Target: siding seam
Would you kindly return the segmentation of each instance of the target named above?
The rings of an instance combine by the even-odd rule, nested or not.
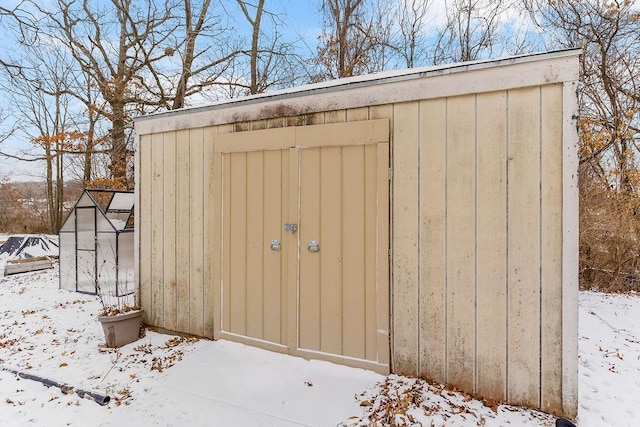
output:
[[[389,264],[389,331],[390,329],[389,338],[390,356],[389,361],[392,373],[396,371],[395,361],[396,357],[395,338],[395,305],[394,300],[395,292],[394,271],[395,265],[394,234],[393,208],[394,190],[394,176],[393,172],[395,157],[394,159],[395,139],[395,104],[391,104],[391,121],[389,141],[389,166],[391,170],[389,174],[390,179],[388,183],[389,193],[388,202],[389,206],[388,231],[388,246],[389,248],[387,257]]]
[[[148,209],[150,210],[149,214],[148,237],[149,246],[148,251],[148,278],[150,286],[149,287],[149,301],[150,311],[148,315],[150,323],[152,323],[155,316],[154,312],[153,295],[153,289],[154,285],[153,280],[153,260],[152,256],[153,254],[152,250],[153,244],[153,209]],[[149,161],[148,168],[151,173],[149,197],[148,207],[153,207],[154,190],[153,179],[153,140],[150,135],[148,144],[149,148]]]
[[[344,288],[345,284],[344,275],[344,270],[345,266],[344,259],[344,188],[344,157],[341,149],[340,152],[340,228],[340,257],[341,261],[340,282],[340,313],[341,317],[340,344],[340,351],[342,355],[344,352],[344,320],[345,316],[344,299]]]
[[[174,193],[173,197],[174,209],[174,213],[173,217],[174,221],[174,233],[173,237],[174,241],[174,255],[173,253],[174,260],[178,259],[177,231],[178,227],[177,221],[178,215],[178,205],[177,201],[178,187],[177,172],[178,162],[177,158],[178,146],[178,134],[177,130],[174,134],[174,157],[173,164],[174,184]],[[173,277],[175,287],[174,291],[175,295],[174,325],[176,330],[178,330],[178,312],[179,308],[178,299],[178,286],[177,282],[178,274],[178,263],[174,261]]]
[[[476,93],[474,96],[474,181],[473,185],[474,189],[474,361],[473,384],[473,390],[476,394],[478,390],[478,280],[477,276],[478,272],[478,261],[477,256],[478,252],[477,248],[478,244],[478,121],[477,117],[478,107],[478,96]]]
[[[543,241],[542,237],[543,233],[543,191],[542,158],[543,154],[542,150],[543,138],[543,113],[543,94],[542,85],[539,88],[539,115],[538,119],[539,133],[539,156],[538,160],[539,174],[539,237],[539,252],[538,256],[539,262],[539,310],[538,314],[539,320],[539,364],[538,407],[542,408],[543,380],[543,372],[542,374],[544,352],[543,351],[543,321],[542,317],[543,309],[543,284],[542,245]]]
[[[443,325],[444,343],[443,356],[444,380],[447,384],[449,381],[448,344],[448,277],[447,273],[448,257],[448,177],[448,168],[449,128],[449,106],[448,104],[449,98],[445,98],[445,148],[444,152],[445,156],[444,163],[444,189],[445,193],[444,202],[444,263],[443,267],[444,301],[444,314]]]
[[[163,227],[162,262],[163,266],[162,271],[163,305],[163,324],[166,329],[167,323],[167,308],[166,310],[168,294],[172,290],[167,285],[165,273],[167,250],[165,241],[167,240],[167,223],[164,208],[167,199],[166,190],[166,183],[168,171],[167,172],[168,165],[165,144],[167,144],[166,133],[163,133],[163,156],[162,179],[162,186]],[[172,323],[170,319],[168,323]]]
[[[418,223],[417,232],[417,258],[418,262],[417,271],[417,309],[416,348],[417,354],[416,373],[419,377],[421,370],[421,320],[422,316],[421,305],[421,294],[422,281],[420,264],[421,260],[421,229],[422,231],[420,214],[421,198],[421,180],[420,178],[422,161],[421,157],[422,153],[421,146],[421,141],[422,137],[421,132],[421,102],[417,102],[417,173],[416,177],[417,183],[417,209],[418,213],[417,218]]]
[[[318,162],[317,167],[318,183],[317,206],[318,223],[317,224],[318,229],[317,238],[319,242],[323,242],[322,225],[322,189],[323,185],[322,178],[322,157],[323,151],[322,146],[317,148],[318,152]],[[318,313],[318,348],[321,352],[323,348],[323,305],[322,270],[322,256],[318,255]],[[343,160],[342,151],[340,153],[341,168]],[[341,184],[340,192],[343,194],[342,182]],[[343,324],[344,326],[344,316],[343,319]],[[342,331],[344,328],[342,325]]]
[[[189,255],[187,279],[187,301],[185,310],[187,310],[187,330],[191,333],[191,311],[190,307],[191,297],[191,251],[191,245],[189,245]],[[187,190],[187,194],[190,195],[191,191],[191,154],[192,150],[191,135],[191,131],[186,131],[187,143],[189,150],[189,155],[185,159],[187,163],[187,178],[186,182]],[[191,240],[191,201],[189,198],[188,205],[188,214],[189,234],[188,239]]]
[[[248,280],[247,274],[249,245],[249,235],[248,231],[249,227],[248,224],[249,220],[248,209],[248,191],[249,187],[248,178],[248,152],[243,153],[244,163],[244,218],[245,222],[243,227],[244,237],[244,267],[243,271],[244,301],[244,330],[242,335],[248,336],[248,306],[247,302]]]
[[[505,264],[506,268],[505,275],[505,318],[506,322],[505,329],[505,351],[504,356],[505,360],[504,395],[508,402],[510,394],[509,385],[509,287],[510,274],[509,251],[509,162],[510,129],[509,112],[510,103],[509,96],[510,92],[508,89],[505,94],[505,131],[506,135],[505,148],[505,208],[505,258],[506,256]]]
[[[205,200],[206,189],[208,182],[207,157],[207,153],[205,139],[206,131],[203,126],[201,135],[202,143],[202,160],[203,180],[201,200],[202,215],[201,216],[202,220],[201,227],[202,231],[201,235],[202,241],[202,254],[201,252],[202,262],[201,264],[202,268],[201,274],[202,278],[202,288],[201,292],[202,311],[201,332],[202,336],[207,336],[206,325],[206,297],[206,287],[211,285],[207,281],[207,260],[204,253],[209,254],[210,248],[207,248],[206,235],[209,230],[205,225],[207,221],[206,208],[206,198]]]
[[[261,339],[265,340],[265,277],[264,270],[266,250],[265,252],[264,249],[260,257],[261,257],[261,281],[262,293],[261,291],[262,299],[260,302],[261,308]],[[267,244],[268,241],[265,238],[265,225],[264,220],[265,216],[265,212],[264,208],[265,204],[264,198],[265,190],[265,167],[264,150],[261,155],[262,165],[262,177],[261,208],[262,212],[261,225],[261,230],[262,234],[260,239],[263,244]]]

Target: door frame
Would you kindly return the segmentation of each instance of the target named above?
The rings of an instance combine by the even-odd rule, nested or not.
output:
[[[277,352],[315,359],[321,359],[345,365],[368,369],[387,374],[390,369],[390,314],[389,217],[389,151],[390,135],[388,118],[362,121],[268,129],[216,135],[214,147],[213,194],[215,209],[213,217],[213,247],[214,339],[227,339]],[[282,238],[283,260],[286,264],[286,293],[287,297],[286,312],[286,346],[231,333],[223,329],[223,305],[225,301],[222,270],[224,251],[223,231],[224,225],[223,210],[224,178],[223,155],[230,153],[276,150],[289,150],[289,194],[292,194],[292,184],[297,188],[297,197],[289,197],[287,206],[289,222],[293,219],[299,224],[299,154],[303,148],[348,146],[349,145],[377,145],[377,241],[376,260],[377,278],[377,361],[358,359],[311,350],[300,349],[298,343],[299,311],[299,264],[298,255],[300,250],[299,233],[285,231]]]

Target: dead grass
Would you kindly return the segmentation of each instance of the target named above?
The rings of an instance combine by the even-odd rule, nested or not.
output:
[[[580,259],[579,272],[580,288],[584,290],[596,290],[604,292],[619,292],[640,291],[640,198],[632,192],[625,192],[617,190],[608,185],[605,180],[592,176],[584,169],[580,175]]]

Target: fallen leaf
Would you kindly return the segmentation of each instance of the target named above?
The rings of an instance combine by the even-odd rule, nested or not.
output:
[[[61,367],[65,367],[69,365],[65,362],[63,362],[58,366]]]

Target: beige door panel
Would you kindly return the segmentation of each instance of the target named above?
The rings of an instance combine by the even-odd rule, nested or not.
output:
[[[216,143],[217,175],[220,179],[221,213],[219,219],[221,232],[220,315],[216,336],[283,352],[387,371],[389,366],[388,303],[388,123],[384,120],[344,124],[275,129],[224,135]],[[323,132],[343,144],[320,144]]]

